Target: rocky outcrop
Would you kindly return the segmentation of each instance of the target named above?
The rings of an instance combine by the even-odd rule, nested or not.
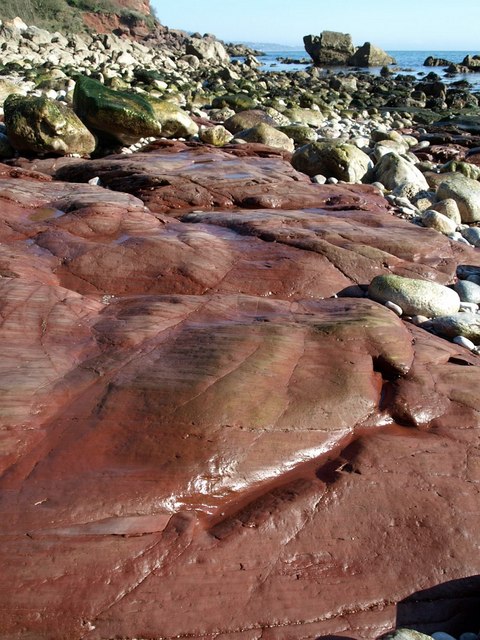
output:
[[[355,49],[350,35],[331,31],[323,31],[319,36],[307,35],[303,38],[305,49],[312,59],[315,65],[320,66],[347,66],[351,57],[354,53]]]
[[[446,59],[434,57],[435,56],[428,56],[425,60],[423,64],[426,66],[430,67],[434,67],[438,66],[447,67],[452,64],[452,62]]]
[[[305,49],[312,59],[316,66],[350,66],[361,67],[382,66],[395,64],[395,60],[384,51],[369,42],[365,42],[363,46],[355,48],[350,35],[337,32],[324,31],[319,36],[309,35],[303,37]]]
[[[222,44],[218,41],[214,39],[209,39],[191,38],[186,45],[186,53],[195,56],[201,60],[216,60],[220,62],[228,62],[230,59],[229,55]]]
[[[349,66],[362,67],[370,67],[391,65],[396,63],[395,59],[380,48],[368,42],[357,49],[349,61]]]

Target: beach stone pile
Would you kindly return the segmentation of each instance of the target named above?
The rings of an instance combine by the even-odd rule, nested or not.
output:
[[[1,25],[0,200],[0,398],[1,640],[209,637],[225,640],[273,640],[338,637],[360,640],[478,640],[478,485],[480,481],[480,358],[479,149],[477,97],[439,84],[439,78],[403,79],[359,73],[323,74],[318,69],[286,74],[264,73],[251,61],[231,62],[215,38],[184,35],[170,48],[104,35],[66,38],[17,23]]]

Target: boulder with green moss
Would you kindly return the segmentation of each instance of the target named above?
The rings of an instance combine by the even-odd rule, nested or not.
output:
[[[351,183],[362,181],[373,166],[369,156],[352,144],[339,141],[324,141],[307,144],[297,149],[292,158],[292,164],[294,168],[310,176],[320,174],[326,177],[331,177]]]
[[[300,124],[315,127],[320,127],[326,121],[326,116],[321,112],[317,110],[308,108],[294,107],[284,111],[283,115],[288,118],[292,124]]]
[[[434,317],[455,314],[459,311],[460,303],[459,295],[452,289],[434,282],[388,274],[375,277],[369,285],[368,294],[370,298],[378,302],[384,303],[388,301],[399,305],[406,315],[422,315],[428,317]]]
[[[174,103],[164,100],[160,100],[148,97],[148,100],[152,107],[156,118],[161,128],[161,135],[168,138],[177,137],[189,137],[198,133],[199,128],[189,115]]]
[[[215,97],[212,102],[212,107],[215,109],[220,109],[224,107],[229,107],[237,112],[253,109],[257,106],[257,102],[246,93],[240,93],[236,94],[228,94]]]
[[[480,167],[471,163],[467,162],[452,160],[447,163],[441,167],[440,172],[443,173],[457,172],[462,174],[466,177],[475,180],[480,180]]]
[[[291,125],[281,126],[280,125],[279,130],[286,134],[289,137],[293,139],[296,144],[300,145],[304,145],[313,142],[317,142],[318,136],[314,129],[308,126],[299,124],[289,124]]]
[[[67,104],[44,97],[27,97],[12,93],[5,101],[4,106],[4,117],[8,139],[11,144],[17,151],[42,155],[51,153],[61,155],[78,154],[84,156],[92,153],[96,145],[96,139]]]
[[[84,123],[102,139],[107,142],[116,141],[122,144],[130,145],[145,137],[162,135],[162,127],[158,120],[154,109],[148,100],[140,95],[111,89],[91,78],[81,75],[76,82],[73,98],[73,106],[75,111]]]

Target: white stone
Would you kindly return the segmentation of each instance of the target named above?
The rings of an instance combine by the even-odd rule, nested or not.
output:
[[[398,316],[400,317],[403,315],[403,311],[401,307],[395,303],[391,301],[387,300],[384,305],[386,307],[392,311]]]
[[[467,312],[476,313],[478,310],[478,304],[470,302],[460,302],[460,308],[459,310],[463,312]]]
[[[470,351],[472,351],[476,348],[474,343],[470,340],[469,339],[464,337],[465,336],[456,336],[452,339],[454,343],[467,349]]]

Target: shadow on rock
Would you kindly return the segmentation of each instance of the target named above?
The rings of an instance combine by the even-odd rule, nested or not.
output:
[[[462,633],[468,631],[478,631],[480,624],[480,575],[445,582],[429,589],[416,592],[398,604],[396,626],[411,628],[427,634],[437,631],[444,631],[457,637]]]

